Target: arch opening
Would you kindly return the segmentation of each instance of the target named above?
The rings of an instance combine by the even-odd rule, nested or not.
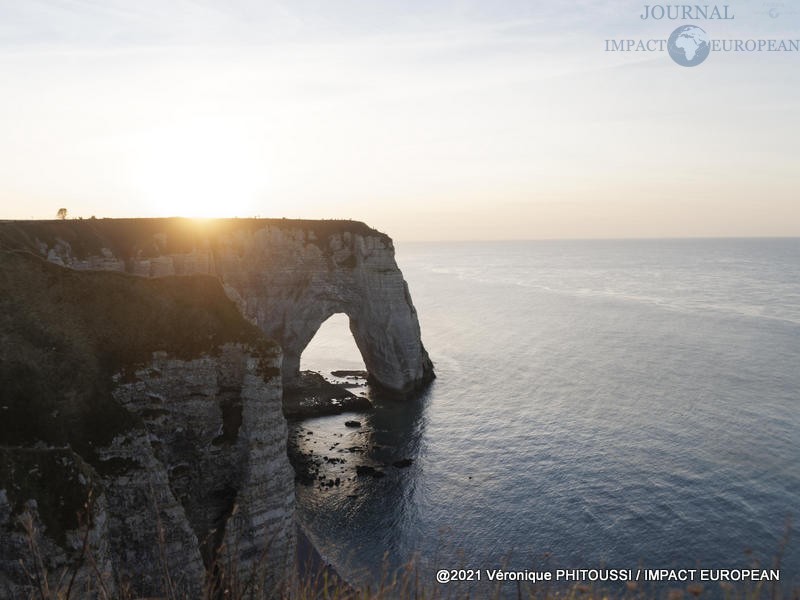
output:
[[[322,323],[302,350],[294,355],[298,369],[295,376],[284,382],[283,408],[285,417],[293,418],[303,418],[351,412],[362,412],[371,408],[367,384],[365,362],[351,332],[349,317],[343,313],[335,313]]]
[[[300,371],[313,371],[327,376],[335,371],[366,371],[365,363],[351,332],[349,318],[345,313],[339,312],[332,315],[324,321],[302,353],[300,359]]]

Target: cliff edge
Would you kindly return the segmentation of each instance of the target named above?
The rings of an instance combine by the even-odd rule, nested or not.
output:
[[[300,356],[323,322],[336,312],[348,314],[351,332],[364,360],[371,382],[389,391],[403,395],[416,390],[434,378],[433,367],[421,340],[418,318],[406,284],[394,258],[392,239],[360,222],[271,219],[223,219],[203,221],[178,218],[161,219],[99,219],[60,221],[21,221],[0,223],[0,247],[29,250],[56,264],[79,270],[114,270],[151,278],[172,275],[210,274],[220,278],[229,297],[236,302],[244,316],[283,347],[283,380],[290,384],[298,376]]]

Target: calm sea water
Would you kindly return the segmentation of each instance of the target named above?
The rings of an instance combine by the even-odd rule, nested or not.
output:
[[[401,404],[381,400],[358,431],[344,427],[345,415],[306,421],[300,425],[301,447],[345,461],[326,468],[343,483],[334,488],[298,485],[299,516],[328,559],[353,581],[369,581],[416,556],[421,580],[433,584],[437,568],[523,568],[592,567],[707,568],[771,565],[791,516],[800,523],[800,239],[697,240],[398,244],[397,255],[419,314],[424,340],[439,377],[419,401]],[[343,314],[329,319],[303,356],[303,367],[327,371],[361,366]],[[782,585],[800,585],[800,536],[796,534],[782,556]],[[355,464],[385,465],[402,458],[413,458],[411,468],[384,467],[385,478],[353,477]]]

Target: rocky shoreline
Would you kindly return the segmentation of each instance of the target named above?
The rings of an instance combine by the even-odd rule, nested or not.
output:
[[[401,477],[401,473],[414,463],[412,458],[397,454],[398,449],[375,443],[375,429],[372,400],[392,402],[391,396],[383,396],[381,390],[369,384],[366,371],[330,371],[329,377],[309,371],[302,372],[302,385],[292,388],[284,397],[284,412],[287,416],[289,431],[287,449],[289,460],[295,472],[295,484],[304,488],[312,488],[320,493],[336,493],[345,496],[349,501],[357,502],[368,480],[377,480]],[[331,562],[322,558],[324,545],[314,544],[298,515],[305,542],[318,558],[313,569],[298,567],[298,575],[302,577],[319,573],[323,570],[334,577],[334,581],[347,585],[347,581]],[[304,542],[298,537],[298,549]]]
[[[359,371],[348,372],[347,381],[342,383],[330,381],[318,373],[311,371],[302,371],[297,378],[284,387],[283,400],[283,412],[288,421],[328,415],[340,414],[346,412],[360,412],[372,410],[372,403],[367,399],[365,390],[366,374]],[[348,388],[357,388],[361,390],[357,395]]]
[[[360,477],[383,478],[389,469],[403,469],[413,465],[413,459],[406,457],[389,457],[377,461],[374,456],[388,450],[372,442],[370,425],[349,414],[336,428],[341,431],[322,430],[307,423],[315,418],[339,415],[346,413],[367,413],[373,409],[373,405],[366,395],[379,393],[370,389],[365,371],[331,371],[332,381],[317,373],[305,370],[301,375],[303,379],[302,384],[284,393],[284,413],[289,421],[289,436],[287,450],[291,464],[295,471],[295,481],[301,485],[316,486],[320,489],[328,489],[354,482]],[[356,393],[351,392],[347,387],[356,389]]]

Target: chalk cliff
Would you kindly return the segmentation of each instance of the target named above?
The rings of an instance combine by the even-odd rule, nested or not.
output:
[[[81,273],[58,267],[26,253],[0,251],[0,560],[0,597],[27,597],[46,588],[63,595],[70,586],[74,597],[115,596],[128,590],[135,596],[201,597],[202,591],[218,584],[248,586],[254,597],[269,597],[269,591],[285,579],[294,556],[294,476],[286,454],[286,423],[281,412],[280,348],[241,316],[216,278],[201,276],[147,280],[114,273]]]
[[[0,222],[0,244],[13,248],[25,247],[57,264],[80,270],[114,270],[150,277],[203,273],[218,276],[244,315],[280,344],[284,351],[283,378],[290,383],[297,376],[301,354],[323,322],[334,313],[345,313],[372,382],[392,392],[408,393],[433,379],[433,367],[422,343],[417,315],[406,284],[395,260],[392,239],[359,222],[270,219],[231,219],[200,222],[184,219],[107,219],[57,222]]]
[[[281,410],[282,387],[297,378],[301,353],[321,325],[332,313],[345,312],[373,383],[398,394],[410,393],[434,378],[432,365],[422,344],[417,316],[388,237],[358,222],[237,219],[202,222],[179,219],[92,220],[0,223],[0,597],[25,596],[44,582],[63,592],[68,586],[81,597],[122,594],[197,597],[211,585],[246,586],[253,597],[268,597],[285,577],[295,552],[293,474],[286,455],[287,429]]]

